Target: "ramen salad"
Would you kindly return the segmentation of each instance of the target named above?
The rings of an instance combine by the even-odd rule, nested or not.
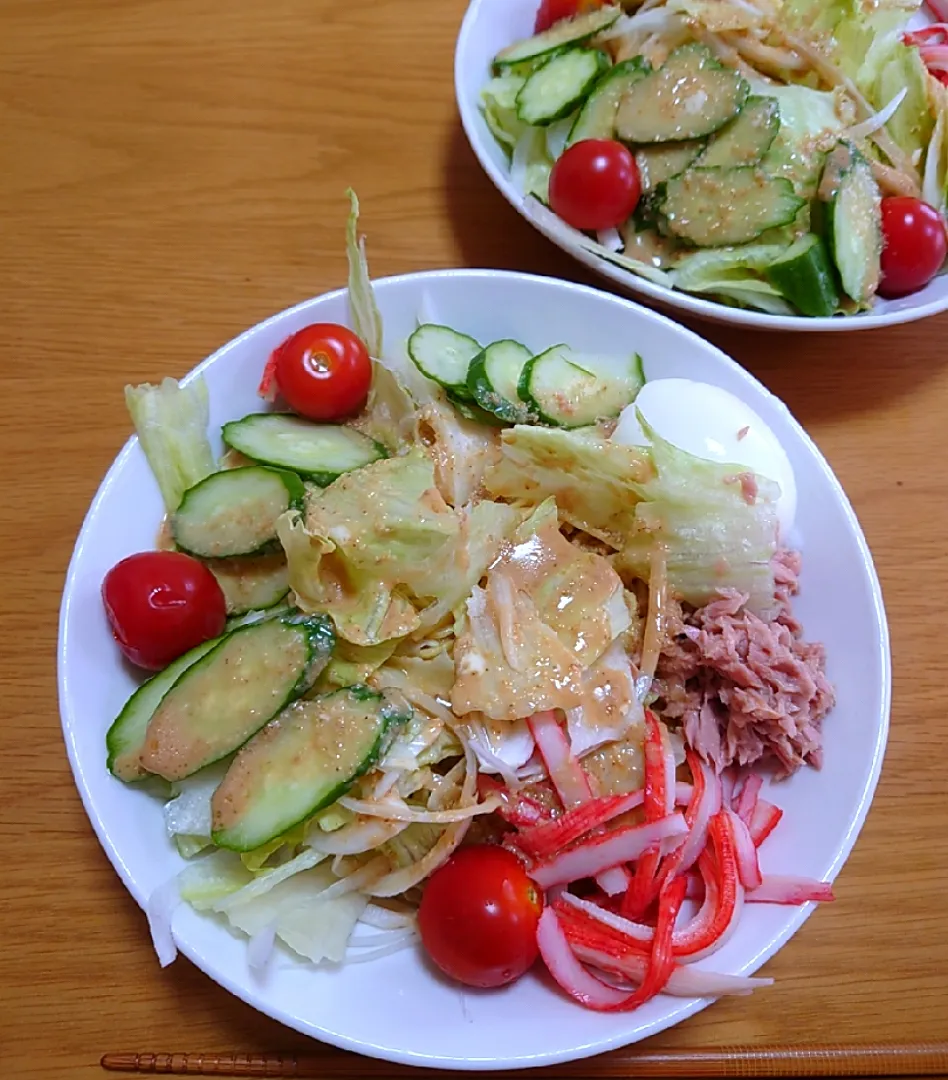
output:
[[[948,0],[925,0],[924,8],[938,21],[915,30],[906,28],[922,0],[652,0],[612,5],[598,0],[541,0],[534,36],[501,49],[481,93],[485,124],[508,157],[511,178],[533,220],[585,250],[653,283],[776,315],[847,316],[873,308],[876,297],[901,297],[921,289],[945,269],[948,181]]]
[[[124,656],[154,674],[135,691],[107,733],[108,767],[116,778],[163,800],[167,833],[187,864],[147,905],[161,962],[174,959],[171,917],[179,902],[220,917],[247,940],[248,963],[359,963],[420,944],[446,974],[470,986],[496,987],[522,976],[540,956],[562,988],[590,1009],[633,1009],[660,992],[688,997],[746,992],[767,982],[690,967],[725,944],[747,903],[797,904],[833,898],[827,883],[761,874],[758,852],[783,815],[762,793],[763,769],[782,775],[821,763],[821,723],[834,704],[821,646],[808,642],[792,611],[801,560],[786,545],[797,501],[792,467],[777,438],[750,408],[720,388],[680,379],[646,379],[650,357],[589,355],[561,342],[479,341],[425,313],[403,348],[385,355],[353,197],[348,236],[350,325],[309,324],[261,360],[261,410],[223,425],[220,460],[209,443],[207,390],[201,378],[126,389],[130,411],[167,507],[156,550],[132,555],[109,570],[102,591],[109,622]]]

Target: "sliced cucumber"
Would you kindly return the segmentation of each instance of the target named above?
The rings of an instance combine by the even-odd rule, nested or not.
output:
[[[520,120],[533,126],[545,126],[570,115],[587,96],[604,71],[608,69],[610,62],[606,54],[598,50],[584,49],[572,49],[553,56],[532,73],[516,97],[517,113]]]
[[[141,754],[149,721],[165,695],[184,672],[220,643],[221,638],[215,638],[193,648],[141,685],[131,696],[106,734],[107,768],[115,776],[127,783],[142,779],[149,775],[141,763]]]
[[[296,702],[278,715],[239,752],[212,798],[212,837],[218,846],[238,851],[250,851],[281,835],[338,798],[381,757],[396,730],[411,721],[412,709],[386,692],[378,693],[364,686],[352,686],[315,699]]]
[[[567,345],[557,345],[532,358],[523,369],[518,390],[520,395],[545,422],[564,428],[573,428],[591,425],[602,419],[613,418],[635,399],[644,382],[641,359],[637,356],[625,361],[576,354]]]
[[[512,340],[500,340],[489,345],[474,358],[468,372],[468,387],[478,405],[487,412],[508,423],[525,423],[530,421],[530,411],[520,398],[518,389],[523,369],[532,357],[532,352],[520,343]]]
[[[259,413],[225,424],[221,432],[225,444],[255,462],[289,470],[322,486],[327,485],[344,473],[360,468],[388,455],[386,450],[378,443],[350,427],[338,425],[317,424],[289,414]]]
[[[286,557],[282,551],[270,554],[250,557],[208,561],[207,565],[217,580],[224,594],[228,616],[235,616],[272,607],[285,598],[289,591],[289,578]]]
[[[698,167],[731,167],[758,164],[776,139],[780,126],[779,104],[776,98],[751,96],[747,101],[738,116],[715,134],[695,163]]]
[[[614,24],[622,13],[618,5],[603,7],[569,20],[560,21],[547,30],[505,48],[496,55],[493,62],[495,68],[507,68],[557,52],[565,48],[577,46],[585,43]]]
[[[641,147],[635,153],[636,162],[639,169],[643,192],[648,194],[669,179],[682,173],[702,151],[704,144],[701,140],[691,140],[680,143],[656,144],[651,146]]]
[[[769,229],[790,224],[806,201],[795,194],[792,184],[788,179],[770,177],[752,166],[726,169],[691,169],[667,182],[661,209],[666,227],[670,233],[697,246],[706,247],[726,246],[748,242]]]
[[[290,508],[303,509],[305,490],[302,482],[296,474],[263,466],[248,466],[214,473],[186,491],[179,507],[171,517],[172,535],[178,548],[200,558],[218,558],[252,555],[272,547],[277,539],[276,520]]]
[[[684,45],[672,52],[660,69],[633,84],[620,102],[616,116],[616,130],[619,138],[626,142],[648,144],[680,141],[704,137],[718,130],[739,113],[749,95],[750,87],[739,73],[721,65],[704,45]]]
[[[807,234],[795,242],[782,257],[766,268],[764,272],[768,281],[780,291],[785,298],[805,316],[824,317],[833,315],[839,308],[840,299],[830,260],[823,241],[815,234]]]
[[[409,355],[416,366],[422,373],[448,390],[453,396],[462,401],[472,400],[467,384],[467,373],[471,362],[483,347],[469,336],[442,325],[427,323],[418,327],[409,338],[407,345]]]
[[[881,211],[881,194],[868,162],[852,145],[841,143],[828,155],[820,188],[820,198],[824,201],[826,234],[844,292],[857,303],[865,304],[875,295],[881,278],[881,257],[883,242]]]
[[[616,64],[601,75],[579,112],[569,133],[566,146],[587,139],[613,139],[615,134],[615,117],[620,100],[631,85],[651,72],[651,65],[644,57],[638,56]]]
[[[280,711],[307,691],[327,664],[334,644],[332,625],[328,617],[291,615],[254,623],[233,631],[184,671],[160,701],[148,724],[141,759],[144,768],[169,780],[180,780],[235,751]]]

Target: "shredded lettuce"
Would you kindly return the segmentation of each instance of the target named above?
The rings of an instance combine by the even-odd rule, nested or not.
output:
[[[824,154],[834,146],[846,126],[839,113],[837,96],[833,92],[821,91],[798,85],[768,85],[760,91],[777,99],[780,113],[780,126],[775,140],[762,161],[762,168],[771,175],[790,179],[798,195],[811,199],[816,193],[823,165]]]
[[[773,608],[774,582],[771,561],[776,549],[778,531],[776,501],[780,491],[773,482],[750,474],[743,467],[710,462],[693,456],[662,439],[637,411],[638,419],[651,443],[650,451],[656,474],[640,486],[643,499],[635,508],[634,519],[617,563],[619,569],[645,581],[649,578],[651,553],[656,542],[665,547],[669,586],[686,602],[700,606],[712,600],[721,588],[734,588],[749,595],[749,607],[760,614]]]
[[[125,387],[125,400],[143,450],[160,489],[166,508],[170,512],[177,510],[185,491],[215,471],[216,466],[207,433],[209,418],[208,390],[202,376],[182,385],[171,378],[166,378],[157,386],[146,384]]]
[[[503,459],[485,476],[485,485],[492,494],[534,507],[550,496],[555,498],[560,518],[618,547],[627,528],[627,520],[640,496],[638,484],[646,479],[651,469],[648,455],[641,450],[610,442],[595,429],[555,429],[519,425],[502,432]]]
[[[177,878],[180,898],[199,911],[212,910],[217,903],[234,894],[253,881],[253,875],[243,864],[237,855],[228,851],[216,850],[186,867]]]
[[[165,823],[168,834],[176,843],[180,853],[188,859],[212,844],[211,833],[211,798],[227,770],[229,762],[212,764],[189,778],[176,784],[173,797],[165,804],[164,811]]]
[[[856,81],[876,109],[884,108],[903,88],[907,94],[885,127],[898,145],[909,155],[924,153],[932,137],[935,121],[929,106],[928,86],[929,75],[917,48],[905,46],[897,35],[878,37],[866,54]]]
[[[702,250],[681,257],[675,272],[675,282],[678,287],[697,293],[712,293],[719,297],[730,298],[745,306],[767,311],[774,314],[793,314],[794,310],[786,301],[780,292],[762,277],[762,271],[786,251],[791,242],[789,236],[785,243],[762,243],[746,245],[740,247]]]
[[[397,640],[392,639],[373,645],[357,645],[343,640],[337,641],[332,657],[317,684],[320,693],[336,688],[341,688],[360,683],[365,683],[375,671],[388,661],[397,646]]]
[[[934,100],[940,103],[937,118],[926,153],[926,160],[923,184],[923,196],[924,200],[944,213],[948,210],[948,91],[941,88],[939,83],[937,96],[933,95]]]
[[[549,153],[544,129],[536,127],[526,127],[517,141],[513,151],[510,176],[515,189],[525,197],[533,196],[544,204],[549,202],[549,182],[553,164],[553,160]]]
[[[496,429],[464,418],[449,404],[434,402],[424,406],[415,418],[413,427],[416,441],[426,448],[435,468],[435,482],[444,499],[452,506],[459,507],[469,502],[479,489],[486,469],[500,458],[499,436]]]

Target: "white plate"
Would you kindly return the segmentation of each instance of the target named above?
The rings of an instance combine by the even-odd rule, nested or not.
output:
[[[648,377],[679,376],[708,380],[742,397],[773,427],[795,466],[800,498],[798,525],[805,561],[798,611],[811,637],[825,641],[840,701],[826,724],[825,769],[801,771],[771,795],[787,814],[763,853],[764,870],[834,879],[863,823],[877,781],[887,733],[890,687],[889,645],[881,595],[869,552],[853,511],[827,464],[783,404],[724,354],[686,329],[623,299],[582,286],[514,273],[460,270],[407,275],[377,282],[389,348],[409,335],[424,296],[434,318],[482,339],[516,338],[536,349],[564,340],[581,349],[641,352]],[[465,992],[436,978],[413,950],[332,972],[284,965],[261,980],[248,972],[245,944],[215,922],[182,907],[173,924],[182,951],[217,982],[255,1007],[295,1029],[340,1046],[391,1060],[421,1065],[476,1069],[540,1065],[574,1059],[633,1042],[676,1023],[710,1003],[661,997],[629,1016],[586,1012],[535,974],[500,992]],[[79,791],[100,841],[138,904],[183,865],[164,835],[160,803],[110,777],[105,768],[104,733],[135,685],[109,635],[99,590],[106,571],[123,556],[152,547],[163,506],[137,439],[131,439],[114,462],[87,515],[71,562],[62,603],[59,648],[59,686],[64,735]],[[259,408],[255,388],[266,357],[288,334],[313,321],[346,321],[346,293],[340,290],[283,312],[242,335],[200,365],[210,390],[212,428]],[[785,943],[810,912],[756,904],[746,912],[738,933],[707,967],[731,973],[751,973]],[[843,889],[837,902],[855,910],[859,898]]]
[[[471,0],[460,30],[455,53],[455,91],[464,131],[483,169],[511,205],[557,246],[628,293],[646,298],[666,308],[713,321],[774,330],[813,331],[841,331],[860,330],[912,322],[948,310],[948,275],[941,275],[918,293],[896,300],[878,300],[872,311],[851,317],[819,318],[774,315],[730,307],[717,302],[654,284],[616,266],[583,249],[577,242],[575,232],[551,214],[533,214],[511,181],[508,158],[487,127],[480,108],[480,94],[490,74],[491,60],[501,48],[531,35],[539,0]],[[924,24],[927,20],[919,15],[913,22]]]

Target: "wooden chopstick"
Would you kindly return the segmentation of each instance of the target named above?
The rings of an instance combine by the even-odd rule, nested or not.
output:
[[[931,1043],[760,1047],[738,1046],[675,1050],[634,1050],[601,1058],[592,1070],[587,1061],[550,1068],[547,1075],[576,1076],[679,1078],[739,1077],[744,1078],[879,1076],[900,1077],[948,1076],[948,1042]],[[101,1058],[102,1069],[143,1074],[277,1078],[320,1078],[326,1080],[338,1077],[371,1076],[382,1068],[386,1077],[407,1076],[413,1071],[397,1066],[374,1064],[355,1056],[332,1059],[280,1053],[245,1054],[155,1053],[107,1053]],[[524,1073],[492,1074],[524,1077]]]

